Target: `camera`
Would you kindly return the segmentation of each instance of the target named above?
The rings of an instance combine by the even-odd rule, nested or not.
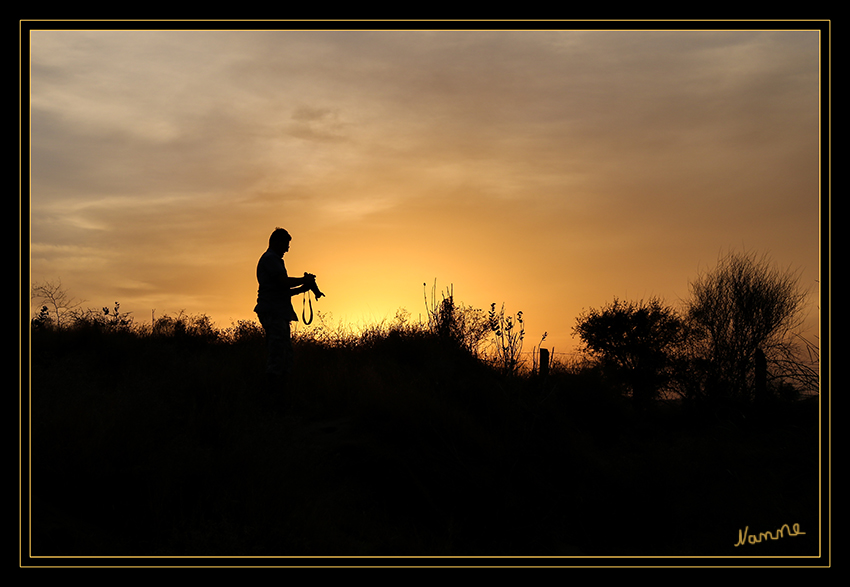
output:
[[[312,291],[314,295],[317,300],[325,295],[319,290],[319,289],[316,283],[316,276],[312,274],[305,272],[304,277],[306,282],[309,286],[310,291]]]

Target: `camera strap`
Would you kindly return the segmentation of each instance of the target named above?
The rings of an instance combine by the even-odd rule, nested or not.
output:
[[[313,313],[311,296],[311,292],[309,290],[304,293],[302,299],[302,322],[306,325],[310,325],[313,320]],[[309,303],[310,317],[308,321],[305,313],[305,304]]]

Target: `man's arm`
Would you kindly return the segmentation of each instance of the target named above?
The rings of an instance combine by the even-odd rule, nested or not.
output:
[[[311,287],[308,283],[300,286],[289,289],[290,296],[293,296],[309,291]]]
[[[288,288],[295,288],[301,286],[310,286],[307,282],[307,278],[303,277],[286,277],[283,275],[279,275],[279,282]]]
[[[290,296],[293,296],[301,294],[310,290],[313,284],[312,278],[307,276],[301,277],[285,277],[281,275],[280,277],[280,281],[289,291]]]

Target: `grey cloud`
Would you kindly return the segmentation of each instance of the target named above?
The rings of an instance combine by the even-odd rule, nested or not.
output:
[[[286,125],[286,132],[290,135],[302,139],[324,141],[339,141],[348,139],[346,129],[349,125],[342,121],[336,109],[301,106],[295,109],[290,118],[295,122]]]

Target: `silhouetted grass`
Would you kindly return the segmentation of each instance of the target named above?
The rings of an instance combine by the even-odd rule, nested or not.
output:
[[[817,555],[818,407],[810,401],[775,405],[771,414],[693,411],[667,404],[639,413],[594,369],[554,370],[545,380],[530,376],[505,376],[454,343],[412,326],[377,327],[362,334],[299,335],[297,339],[292,405],[275,405],[263,392],[264,340],[254,324],[244,323],[222,332],[193,328],[189,320],[181,327],[147,331],[86,327],[32,332],[32,533],[33,555],[279,555],[283,556],[428,555],[572,556],[577,555]],[[759,532],[798,522],[807,535],[735,548],[739,528]]]

